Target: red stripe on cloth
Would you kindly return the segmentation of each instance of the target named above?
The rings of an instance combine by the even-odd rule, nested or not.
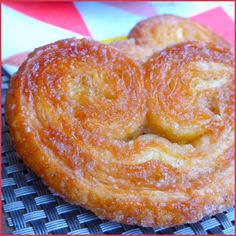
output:
[[[28,55],[31,52],[21,52],[23,53],[16,54],[3,60],[3,64],[7,64],[12,65],[19,67],[26,59]]]
[[[39,20],[59,27],[78,33],[84,36],[91,36],[91,35],[83,19],[72,2],[4,2],[4,4],[22,13]]]
[[[234,45],[234,23],[232,19],[230,17],[221,7],[217,7],[217,8],[212,9],[203,13],[196,15],[190,18],[192,19],[204,25],[205,25],[220,35],[233,45]]]
[[[114,7],[119,8],[125,11],[139,15],[146,17],[150,17],[156,15],[157,13],[156,9],[149,3],[145,2],[104,2],[104,4],[110,5]]]

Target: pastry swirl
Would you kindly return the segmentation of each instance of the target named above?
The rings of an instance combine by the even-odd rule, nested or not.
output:
[[[142,67],[110,46],[87,40],[66,39],[50,44],[37,49],[31,54],[11,80],[6,106],[6,114],[11,136],[16,150],[25,163],[54,191],[71,203],[81,205],[91,210],[100,217],[124,223],[146,226],[170,226],[199,220],[204,216],[222,211],[233,204],[234,196],[234,162],[233,115],[234,94],[233,87],[233,57],[232,50],[208,44],[187,43],[176,45],[152,56]]]

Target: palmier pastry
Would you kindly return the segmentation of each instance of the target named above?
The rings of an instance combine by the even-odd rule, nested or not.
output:
[[[156,50],[160,50],[177,43],[188,41],[200,41],[211,42],[216,44],[220,44],[224,46],[230,45],[222,38],[216,34],[212,32],[206,27],[195,22],[189,19],[180,17],[173,15],[167,14],[165,15],[160,15],[144,20],[140,22],[133,28],[129,34],[129,38],[135,39],[136,44],[141,45],[148,45]]]
[[[67,39],[50,44],[37,49],[31,54],[11,80],[6,106],[6,113],[11,136],[16,150],[25,163],[54,191],[71,203],[80,205],[91,210],[100,217],[119,222],[147,226],[170,226],[199,220],[204,216],[222,211],[233,204],[234,195],[233,162],[233,96],[233,56],[230,50],[208,44],[200,44],[190,43],[177,45],[160,52],[149,59],[143,67],[110,46],[86,40]]]

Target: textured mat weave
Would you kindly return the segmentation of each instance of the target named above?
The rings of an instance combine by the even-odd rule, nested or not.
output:
[[[8,225],[14,228],[13,234],[230,234],[234,235],[234,207],[225,212],[212,217],[207,217],[197,223],[184,225],[168,228],[146,228],[135,226],[130,226],[99,219],[91,212],[79,207],[71,205],[65,202],[56,194],[52,194],[36,175],[22,163],[19,159],[11,143],[10,137],[5,119],[4,111],[5,98],[8,87],[9,75],[3,68],[2,75],[2,200],[3,212],[8,215]]]

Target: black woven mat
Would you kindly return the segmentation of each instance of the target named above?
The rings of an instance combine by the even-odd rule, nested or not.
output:
[[[212,217],[207,217],[197,223],[184,225],[168,228],[145,228],[137,226],[132,226],[101,220],[91,212],[79,207],[66,203],[58,196],[50,192],[46,186],[42,182],[31,170],[26,167],[18,157],[12,146],[7,126],[5,120],[4,110],[5,98],[8,87],[8,83],[10,76],[3,68],[2,75],[2,200],[3,212],[8,215],[7,223],[10,227],[14,227],[13,234],[230,234],[234,235],[234,207],[225,212]]]

